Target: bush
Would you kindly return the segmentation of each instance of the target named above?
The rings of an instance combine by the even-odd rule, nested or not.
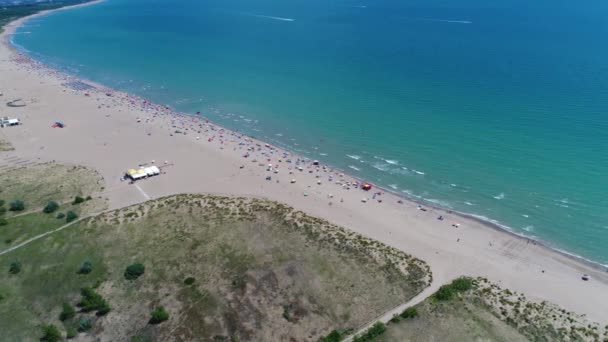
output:
[[[360,336],[356,336],[353,340],[353,342],[362,342],[371,341],[381,335],[386,331],[386,327],[383,323],[379,322],[378,322],[368,329],[364,334]]]
[[[58,209],[59,208],[59,204],[57,202],[53,201],[49,201],[45,207],[43,208],[43,212],[46,213],[52,213]]]
[[[8,225],[8,221],[6,219],[2,218],[0,218],[0,226],[4,226]]]
[[[92,270],[92,265],[91,261],[87,260],[83,262],[77,273],[82,274],[89,274]]]
[[[82,288],[81,291],[81,300],[78,305],[83,308],[81,309],[85,312],[97,311],[97,315],[104,315],[108,313],[111,309],[109,305],[103,297],[90,288]]]
[[[439,289],[434,295],[435,298],[440,301],[446,301],[452,299],[454,295],[454,292],[452,288],[448,285],[444,285],[439,288]]]
[[[441,286],[439,290],[434,294],[434,298],[440,301],[446,301],[451,299],[458,293],[467,291],[472,288],[473,283],[472,278],[462,277],[457,279],[456,279],[449,284]]]
[[[75,317],[76,312],[73,306],[68,303],[64,303],[62,307],[62,311],[60,314],[59,318],[61,321],[65,321],[74,317]]]
[[[9,267],[9,273],[13,274],[17,274],[20,273],[21,269],[21,263],[18,261],[12,261]]]
[[[343,336],[342,335],[339,331],[335,330],[334,329],[331,333],[326,336],[321,338],[320,341],[321,342],[337,342],[341,341]]]
[[[188,285],[192,285],[195,281],[195,278],[193,277],[189,277],[184,280],[184,284]]]
[[[464,277],[462,277],[455,280],[450,284],[453,289],[457,292],[464,292],[470,290],[473,286],[473,280],[470,278]]]
[[[66,330],[66,337],[67,339],[71,339],[77,336],[77,332],[75,328],[71,327],[68,327]]]
[[[74,202],[73,200],[72,205],[75,205],[85,202],[85,199],[79,196],[77,196],[74,198]]]
[[[71,211],[68,211],[66,215],[66,222],[70,222],[78,218],[78,216],[75,212]]]
[[[92,327],[92,320],[89,318],[85,317],[81,317],[79,321],[78,327],[78,331],[83,332],[90,330]]]
[[[142,275],[143,275],[145,271],[145,267],[143,264],[139,263],[135,263],[127,267],[124,273],[124,277],[128,280],[134,280],[138,278]]]
[[[5,207],[1,206],[0,207],[0,215],[4,215],[6,213],[7,209]]]
[[[149,322],[152,324],[158,324],[168,320],[169,316],[169,313],[161,306],[154,308],[154,310],[151,314],[151,318]]]
[[[58,213],[56,217],[58,219],[63,219],[66,215],[63,213]]]
[[[417,317],[418,315],[417,309],[414,307],[410,307],[406,309],[399,315],[403,318],[406,319]]]
[[[3,207],[5,204],[6,203],[5,200],[0,200],[0,207]]]
[[[15,200],[10,203],[9,208],[10,211],[23,211],[25,208],[24,202],[20,200]]]
[[[89,194],[89,196],[87,196],[85,200],[87,201],[92,200],[92,198]]]
[[[56,326],[50,324],[43,327],[43,332],[44,334],[40,341],[51,342],[56,342],[61,341],[62,337],[60,332],[59,331]]]

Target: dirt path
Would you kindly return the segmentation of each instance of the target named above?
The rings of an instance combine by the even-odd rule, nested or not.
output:
[[[442,282],[434,281],[433,283],[413,298],[407,302],[400,305],[392,309],[377,317],[373,320],[365,324],[352,334],[348,336],[343,339],[344,342],[352,342],[355,336],[361,335],[375,324],[379,322],[386,324],[396,315],[401,314],[404,310],[408,308],[416,305],[423,301],[429,297],[437,291],[443,284]]]

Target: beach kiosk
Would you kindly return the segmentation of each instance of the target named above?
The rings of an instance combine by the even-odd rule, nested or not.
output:
[[[160,174],[160,169],[156,166],[145,166],[147,167],[142,167],[138,169],[130,169],[127,171],[125,176],[130,179],[134,181],[142,179],[149,177],[155,176]]]

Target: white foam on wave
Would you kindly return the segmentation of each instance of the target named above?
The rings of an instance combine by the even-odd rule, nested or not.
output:
[[[271,19],[280,21],[293,22],[296,20],[292,18],[290,18],[278,17],[265,15],[255,14],[248,13],[244,13],[244,15],[261,18]]]
[[[391,184],[388,186],[395,190],[398,190],[398,186],[395,184]]]
[[[386,163],[393,165],[398,165],[399,163],[398,161],[394,160],[385,160]]]
[[[325,153],[319,153],[319,155],[323,156],[327,156],[329,154]]]
[[[355,166],[351,165],[347,166],[351,169],[358,171],[360,171],[360,169]]]
[[[525,214],[520,215],[525,218],[529,218],[529,215]]]
[[[380,163],[376,163],[372,164],[372,167],[378,170],[385,172],[389,170],[388,166],[389,166],[388,164]]]
[[[532,232],[534,230],[534,226],[530,225],[523,227],[522,229],[527,232]]]
[[[493,199],[501,200],[505,198],[505,194],[501,192],[502,193],[500,193],[492,198],[495,198]]]
[[[463,203],[469,206],[473,206],[476,205],[470,202],[466,201]]]
[[[412,169],[412,173],[413,172],[419,175],[425,175],[425,174],[424,172]]]
[[[361,157],[357,155],[349,155],[347,154],[346,156],[352,159],[356,160],[360,160]]]
[[[437,22],[449,23],[464,24],[472,24],[472,21],[466,20],[450,20],[444,19],[426,18],[418,18],[419,20]]]

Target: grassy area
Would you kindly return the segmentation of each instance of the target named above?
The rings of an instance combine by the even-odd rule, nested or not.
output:
[[[44,2],[19,5],[14,5],[0,6],[0,32],[3,32],[2,27],[9,23],[9,22],[19,18],[34,14],[41,11],[46,10],[54,9],[70,5],[81,3],[88,2],[88,0],[65,0],[63,1]]]
[[[52,163],[45,163],[14,169],[0,173],[0,200],[4,200],[7,210],[11,201],[20,200],[24,202],[25,206],[24,212],[41,210],[49,201],[56,201],[60,203],[69,203],[77,196],[86,197],[103,190],[104,179],[96,172],[85,167],[64,165]],[[104,206],[98,198],[93,201],[82,205],[93,209],[98,209]],[[4,214],[8,217],[21,213],[8,211]]]
[[[448,286],[414,308],[415,314],[406,315],[394,319],[383,334],[374,340],[379,342],[400,341],[552,341],[605,341],[608,337],[608,328],[589,322],[583,317],[559,308],[546,302],[538,303],[527,300],[523,295],[502,289],[484,279],[475,279],[471,289],[461,291]]]
[[[54,324],[63,333],[78,328],[83,318],[91,319],[92,330],[79,333],[100,336],[105,340],[165,340],[177,336],[183,340],[317,340],[334,329],[344,330],[356,327],[420,292],[431,280],[425,263],[406,254],[275,202],[250,199],[192,195],[179,195],[111,212],[87,220],[0,257],[0,331],[9,340],[32,340],[41,337],[43,325]],[[82,287],[92,287],[112,307],[109,313],[99,316],[92,312],[80,312],[63,323],[58,319],[64,303],[77,305]],[[140,276],[131,280],[125,278],[127,266],[140,262],[146,269]],[[167,312],[168,320],[151,324],[151,313],[160,307]],[[85,261],[90,261],[93,270],[88,274],[77,274]],[[8,273],[9,264],[19,262],[22,270],[16,274]]]

